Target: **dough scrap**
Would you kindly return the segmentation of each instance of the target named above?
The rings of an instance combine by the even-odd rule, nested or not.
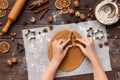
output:
[[[73,47],[69,49],[66,56],[59,67],[59,70],[64,72],[68,72],[72,71],[76,69],[80,66],[83,61],[85,57],[81,50],[77,47]],[[48,48],[48,57],[51,62],[52,56],[52,42],[57,39],[57,40],[61,39],[61,38],[66,40],[70,38],[71,33],[73,32],[76,38],[82,38],[80,34],[77,32],[75,31],[63,30],[55,34],[51,40],[49,45]]]

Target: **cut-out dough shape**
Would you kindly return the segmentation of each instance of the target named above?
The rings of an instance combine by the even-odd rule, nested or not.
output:
[[[68,51],[66,56],[59,67],[59,71],[60,70],[64,72],[67,72],[72,71],[79,67],[83,61],[85,57],[81,50],[79,50],[81,49],[75,46],[71,48],[68,50]],[[82,38],[80,34],[77,32],[75,31],[63,30],[59,32],[54,35],[50,42],[48,49],[48,57],[51,62],[52,56],[52,42],[57,39],[57,40],[62,39],[67,40],[68,38],[69,40],[72,34],[73,36],[73,33],[76,38],[80,38],[81,39]]]

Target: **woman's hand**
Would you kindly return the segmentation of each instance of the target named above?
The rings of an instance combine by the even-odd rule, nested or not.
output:
[[[76,44],[76,46],[78,46],[82,51],[87,58],[92,61],[92,59],[96,58],[96,55],[94,49],[94,42],[92,38],[88,38],[78,39],[77,37],[77,42],[78,40],[80,44]]]
[[[76,45],[82,50],[82,51],[87,58],[91,61],[93,69],[94,75],[94,80],[108,80],[108,79],[99,61],[97,58],[97,57],[94,50],[94,42],[92,38],[85,38],[81,39],[77,39],[79,42],[80,43]]]
[[[70,39],[66,41],[62,39],[58,40],[56,40],[52,43],[53,55],[52,61],[56,62],[60,64],[62,60],[63,60],[69,48],[73,46],[70,45],[66,46],[70,40]],[[65,45],[66,47],[64,50]]]

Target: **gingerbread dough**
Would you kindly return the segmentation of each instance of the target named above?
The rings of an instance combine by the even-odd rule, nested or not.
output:
[[[66,56],[59,67],[59,71],[60,70],[64,72],[67,72],[72,71],[79,67],[83,61],[85,57],[82,52],[79,48],[74,46],[75,47],[70,48],[68,51]],[[68,38],[69,40],[72,32],[76,38],[82,38],[80,34],[79,33],[75,31],[64,30],[62,31],[61,31],[55,34],[53,38],[52,38],[48,48],[48,57],[50,61],[52,58],[52,42],[57,39],[57,40],[62,38],[63,39],[67,40]]]

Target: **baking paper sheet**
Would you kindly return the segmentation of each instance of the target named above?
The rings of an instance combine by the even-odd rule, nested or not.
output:
[[[44,27],[37,28],[31,29],[29,30],[37,32],[36,33],[35,37],[37,38],[34,40],[30,40],[24,35],[26,34],[28,30],[27,29],[22,31],[23,35],[25,49],[25,53],[27,62],[28,74],[28,79],[31,80],[39,80],[40,77],[47,67],[50,62],[49,63],[48,56],[48,51],[47,53],[49,43],[51,39],[54,34],[61,30],[63,30],[65,29],[78,31],[83,37],[86,37],[87,35],[87,31],[91,26],[95,32],[96,30],[101,29],[104,33],[104,38],[101,39],[103,40],[95,40],[94,42],[95,46],[95,50],[100,61],[100,62],[102,65],[105,71],[110,71],[111,69],[109,54],[109,47],[107,46],[103,46],[103,48],[99,48],[98,44],[100,43],[104,43],[107,40],[106,27],[96,21],[89,21],[87,22],[82,22],[77,24],[73,23],[74,24],[58,25],[52,25],[54,26],[54,30],[50,31],[48,26]],[[91,64],[87,58],[85,58],[83,62],[76,70],[69,72],[62,72],[58,70],[56,76],[56,77],[60,77],[71,76],[85,74],[92,73],[92,69]],[[42,33],[42,31],[45,27],[46,29],[47,27],[48,31],[47,33],[38,34],[40,30]],[[32,35],[31,33],[29,37],[33,36]]]

